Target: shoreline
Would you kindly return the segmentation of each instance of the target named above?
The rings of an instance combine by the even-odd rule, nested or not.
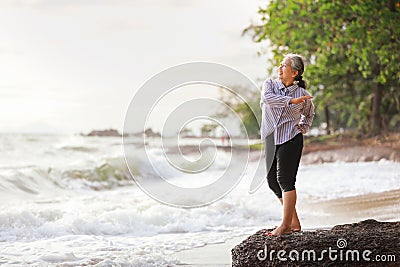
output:
[[[227,266],[232,266],[232,262],[231,249],[235,247],[235,246],[248,238],[251,234],[249,235],[243,235],[231,238],[222,243],[216,244],[208,244],[204,246],[181,251],[173,254],[179,261],[178,266],[184,266],[197,267],[204,266],[208,267]],[[301,231],[303,232],[311,232],[319,230],[330,230],[333,226],[327,227],[318,227],[307,228]],[[271,227],[263,227],[266,229]]]
[[[374,161],[387,160],[396,162],[400,162],[400,134],[393,133],[385,137],[372,137],[363,139],[359,139],[343,135],[314,137],[304,136],[304,145],[301,162],[303,164],[318,164],[328,162],[370,162]],[[254,155],[260,153],[264,153],[262,141],[259,141],[249,145],[244,144],[235,146],[223,145],[216,145],[216,149],[228,152],[243,153],[247,151]],[[200,154],[199,146],[186,144],[178,147],[169,147],[167,151],[174,154]],[[203,148],[214,147],[205,145]],[[253,157],[255,161],[257,157]]]
[[[333,226],[359,222],[368,219],[373,219],[384,222],[400,221],[400,189],[388,191],[380,193],[371,193],[362,195],[322,201],[310,201],[301,205],[298,210],[304,209],[306,211],[318,210],[322,215],[313,215],[306,218],[301,218],[303,228],[302,232],[307,232],[319,230],[330,230]],[[238,237],[234,237],[223,243],[206,245],[202,247],[186,250],[174,253],[173,255],[180,263],[176,266],[191,266],[195,267],[202,266],[232,266],[231,251],[232,248],[250,236],[244,235]],[[265,225],[264,229],[272,226]]]
[[[393,189],[395,190],[386,191],[379,193],[370,193],[362,195],[315,202],[315,201],[307,203],[307,209],[312,210],[319,209],[330,217],[329,220],[321,216],[322,222],[326,224],[329,221],[335,224],[342,223],[347,223],[352,220],[364,220],[372,218],[381,221],[400,221],[400,189]]]
[[[371,146],[332,147],[327,147],[324,149],[315,150],[312,145],[305,145],[304,147],[300,165],[301,164],[308,165],[317,164],[339,162],[371,162],[385,160],[396,162],[400,162],[400,150],[396,148]],[[254,161],[259,160],[259,151],[250,150],[246,147],[215,146],[217,150],[221,149],[229,153],[245,153],[246,151],[250,151],[250,161]],[[168,153],[177,154],[181,153],[187,156],[193,154],[200,155],[199,147],[194,145],[184,145],[177,148],[168,148]],[[261,152],[264,158],[264,151]],[[207,149],[207,146],[203,147]]]
[[[385,147],[367,146],[358,146],[346,147],[322,150],[307,150],[307,145],[306,145],[301,159],[301,163],[306,165],[315,164],[319,164],[329,162],[370,162],[383,160],[387,160],[395,162],[400,162],[400,154],[398,149],[394,148]]]

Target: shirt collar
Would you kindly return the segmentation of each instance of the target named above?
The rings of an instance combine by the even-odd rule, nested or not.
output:
[[[286,87],[285,86],[279,78],[278,81],[279,89],[285,92],[291,93],[297,89],[299,85],[295,84],[290,85],[292,86]]]

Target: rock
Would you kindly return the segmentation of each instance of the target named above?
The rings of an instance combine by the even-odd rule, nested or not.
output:
[[[123,136],[117,131],[119,130],[113,129],[108,129],[104,130],[93,130],[88,134],[84,136],[116,136],[118,137]]]
[[[157,132],[152,132],[154,131],[150,128],[149,128],[145,130],[144,133],[146,137],[161,137],[161,134]]]
[[[368,220],[357,223],[338,225],[329,230],[304,231],[277,237],[270,237],[265,234],[267,230],[261,230],[257,232],[232,249],[232,266],[237,267],[282,266],[400,266],[400,222],[379,222],[375,220]]]

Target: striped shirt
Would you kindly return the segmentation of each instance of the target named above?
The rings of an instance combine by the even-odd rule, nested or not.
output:
[[[286,87],[279,79],[273,80],[268,78],[263,85],[260,103],[262,111],[261,139],[265,139],[270,134],[274,132],[275,145],[282,144],[290,140],[300,132],[297,126],[300,126],[304,133],[308,132],[311,126],[314,116],[314,106],[311,100],[307,100],[299,104],[289,104],[291,99],[306,95],[310,95],[305,89],[300,87],[296,84]]]

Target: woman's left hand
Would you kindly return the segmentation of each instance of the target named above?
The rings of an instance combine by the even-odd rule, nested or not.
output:
[[[306,132],[298,125],[296,125],[297,129],[303,134]]]

